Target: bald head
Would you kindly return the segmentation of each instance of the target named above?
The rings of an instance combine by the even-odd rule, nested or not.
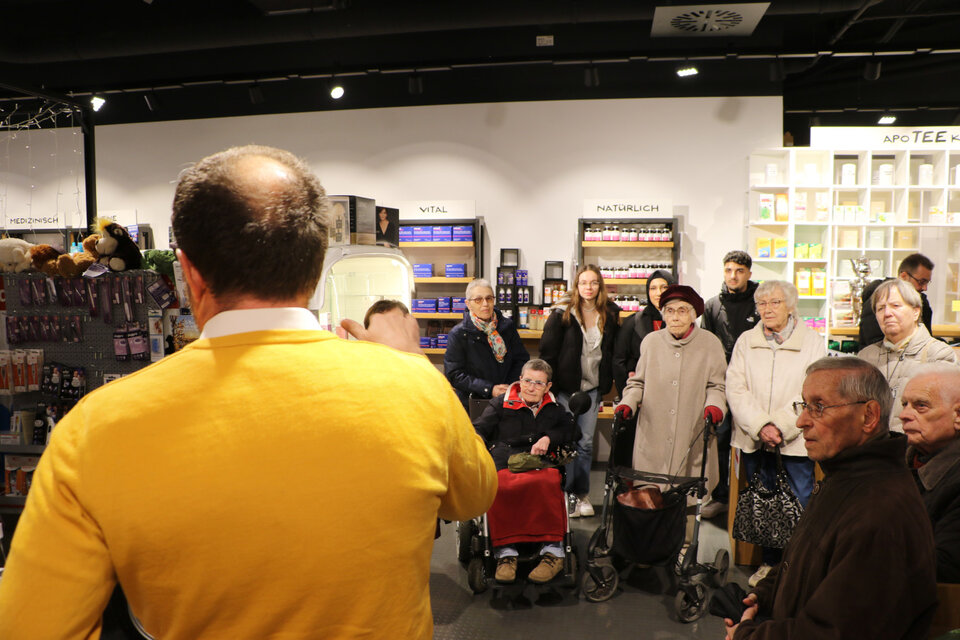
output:
[[[929,455],[940,451],[960,436],[960,367],[942,362],[925,366],[907,383],[902,396],[902,406],[900,417],[908,442],[922,453]]]
[[[247,146],[229,149],[205,158],[182,174],[174,198],[172,224],[177,244],[194,265],[215,296],[228,307],[230,298],[256,298],[264,300],[282,300],[309,297],[318,281],[327,244],[326,195],[318,180],[300,160],[288,152],[264,146]]]

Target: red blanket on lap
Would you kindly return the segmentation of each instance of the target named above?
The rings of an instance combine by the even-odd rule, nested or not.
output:
[[[492,544],[496,547],[526,542],[562,541],[566,526],[566,505],[560,485],[560,475],[557,469],[549,468],[518,473],[503,469],[498,472],[499,488],[494,502],[487,514],[488,523]]]

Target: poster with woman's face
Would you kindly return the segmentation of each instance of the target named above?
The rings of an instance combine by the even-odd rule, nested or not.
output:
[[[399,238],[399,209],[386,207],[377,206],[375,226],[376,232],[376,240],[377,244],[383,244],[391,246],[398,246]]]

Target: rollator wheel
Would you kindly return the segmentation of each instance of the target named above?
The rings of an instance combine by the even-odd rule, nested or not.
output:
[[[729,567],[729,555],[728,551],[724,549],[719,549],[715,557],[714,566],[716,572],[713,576],[713,584],[717,587],[723,587],[727,582],[727,575]]]
[[[588,543],[587,550],[588,558],[594,559],[600,557],[606,557],[610,548],[609,529],[605,526],[600,526],[593,533]]]
[[[619,580],[619,576],[614,567],[608,564],[596,565],[600,573],[602,583],[597,581],[592,574],[589,569],[585,569],[581,581],[581,591],[586,600],[592,602],[602,602],[608,600],[615,592],[617,588]]]
[[[489,585],[483,558],[475,557],[470,559],[467,570],[467,576],[468,584],[472,591],[476,594],[482,593],[487,590]]]
[[[676,612],[680,621],[685,622],[692,622],[698,619],[705,613],[706,607],[706,587],[701,583],[697,582],[693,582],[681,586],[676,595],[674,604]]]
[[[477,530],[476,523],[472,520],[466,521],[457,521],[457,556],[459,561],[465,564],[469,562],[472,556],[471,545],[471,541]]]

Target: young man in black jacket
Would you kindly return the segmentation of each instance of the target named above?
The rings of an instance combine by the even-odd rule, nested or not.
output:
[[[737,339],[741,334],[755,326],[759,319],[753,296],[759,284],[751,280],[752,259],[747,252],[736,250],[727,253],[723,258],[724,270],[724,282],[720,294],[708,300],[701,321],[701,327],[715,334],[722,343],[728,364]],[[717,430],[720,479],[712,495],[713,501],[704,508],[703,517],[708,518],[716,517],[726,511],[729,497],[729,464],[732,421],[729,411]]]

